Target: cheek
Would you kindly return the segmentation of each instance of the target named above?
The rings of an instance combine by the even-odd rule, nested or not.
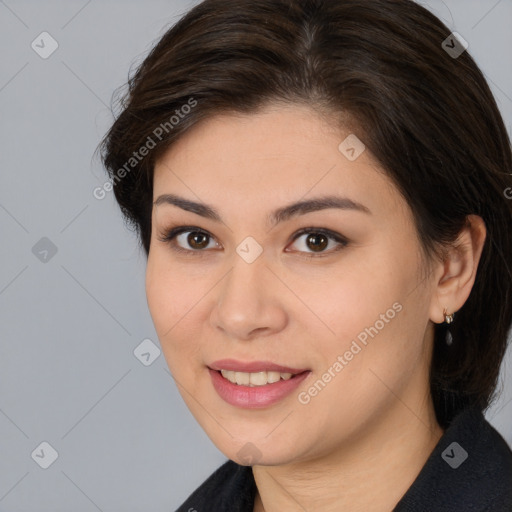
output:
[[[391,257],[386,258],[383,252],[367,250],[365,254],[355,252],[337,268],[333,268],[324,278],[320,285],[313,277],[308,277],[308,283],[302,286],[302,293],[310,304],[314,304],[319,316],[330,329],[332,341],[338,340],[336,348],[341,349],[346,341],[352,339],[379,320],[381,314],[385,314],[402,297],[408,278],[405,274],[408,270],[402,263]],[[329,331],[325,329],[325,339],[329,339]],[[402,267],[399,272],[397,267]],[[389,316],[393,315],[393,309]]]
[[[415,364],[421,355],[423,331],[418,318],[422,317],[423,302],[415,299],[415,295],[410,293],[416,280],[416,260],[390,251],[368,251],[366,258],[359,254],[358,260],[344,266],[351,271],[337,270],[324,285],[324,294],[309,292],[308,299],[330,330],[322,329],[322,343],[316,344],[314,336],[309,352],[316,355],[319,373],[326,371],[338,362],[336,376],[332,386],[344,391],[351,390],[350,396],[365,400],[376,392],[376,387],[385,390],[371,370],[388,378],[401,374]]]
[[[157,246],[151,249],[146,268],[146,293],[149,309],[158,333],[166,337],[166,334],[170,334],[175,330],[174,325],[190,311],[199,292],[194,284],[195,280],[190,278],[186,269],[171,263],[171,259],[166,250]]]
[[[190,324],[190,320],[198,310],[194,307],[200,299],[202,290],[198,286],[194,286],[194,280],[189,279],[186,273],[181,272],[168,264],[168,258],[154,251],[148,259],[146,274],[146,295],[150,313],[165,356],[176,363],[178,357],[189,355],[195,348],[193,341],[195,336],[188,336],[184,331]],[[179,341],[187,339],[186,344]]]
[[[211,313],[211,292],[216,280],[212,276],[212,269],[204,265],[193,263],[181,263],[171,258],[165,248],[156,247],[148,258],[146,273],[146,293],[148,305],[155,329],[157,333],[163,353],[170,371],[177,381],[181,383],[189,393],[202,394],[198,390],[204,383],[204,379],[209,377],[205,370],[205,342],[211,338],[211,333],[207,332]],[[190,402],[186,392],[183,396],[185,402]]]
[[[167,283],[167,276],[162,275],[163,269],[155,250],[152,248],[149,255],[146,270],[145,284],[146,288],[146,294],[149,310],[154,324],[161,341],[161,336],[166,330],[171,328],[173,318],[168,317],[173,305],[170,285],[169,287]]]

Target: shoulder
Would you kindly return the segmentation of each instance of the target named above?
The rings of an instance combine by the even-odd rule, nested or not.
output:
[[[504,439],[485,418],[482,412],[476,408],[469,408],[457,415],[446,430],[414,482],[395,508],[393,512],[433,512],[437,511],[450,512],[469,510],[476,512],[512,512],[512,451]]]
[[[483,416],[481,418],[481,436],[475,456],[476,461],[483,465],[479,476],[482,480],[482,487],[488,491],[489,506],[482,511],[487,512],[508,512],[512,511],[512,450],[505,440]]]
[[[214,510],[217,512],[227,511],[232,512],[252,512],[256,489],[251,466],[242,466],[230,460],[218,468],[198,487],[175,512],[200,512],[206,510]]]

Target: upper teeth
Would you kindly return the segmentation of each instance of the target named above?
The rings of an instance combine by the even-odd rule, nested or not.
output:
[[[284,380],[288,380],[292,377],[292,373],[282,373],[274,371],[265,371],[252,373],[221,370],[222,376],[234,384],[250,386],[261,386],[270,383],[278,382],[281,378]]]

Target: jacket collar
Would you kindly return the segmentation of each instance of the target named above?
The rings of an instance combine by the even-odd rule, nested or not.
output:
[[[395,507],[393,512],[426,512],[495,511],[499,512],[512,511],[512,451],[500,434],[488,423],[483,414],[478,408],[472,407],[461,412],[453,419],[424,465],[414,482]]]

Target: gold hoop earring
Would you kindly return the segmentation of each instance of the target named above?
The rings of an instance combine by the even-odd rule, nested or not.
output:
[[[453,322],[455,313],[453,313],[449,315],[447,314],[447,310],[446,307],[443,311],[443,314],[445,318],[445,322],[448,324],[452,323]]]

